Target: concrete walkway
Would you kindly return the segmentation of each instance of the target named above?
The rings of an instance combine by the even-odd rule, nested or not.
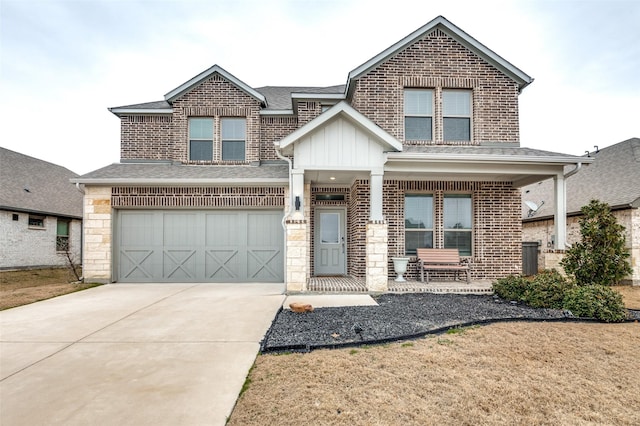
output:
[[[284,300],[283,284],[112,284],[0,312],[0,424],[4,426],[25,425],[223,425],[230,414],[249,370],[259,349],[259,344]]]

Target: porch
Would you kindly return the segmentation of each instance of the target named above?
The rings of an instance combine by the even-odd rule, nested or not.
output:
[[[490,280],[476,280],[468,284],[462,281],[431,282],[427,283],[418,281],[413,281],[397,282],[393,280],[388,280],[388,293],[445,293],[468,294],[493,294],[492,283]],[[307,292],[320,293],[368,293],[365,279],[348,277],[312,277],[307,280]]]

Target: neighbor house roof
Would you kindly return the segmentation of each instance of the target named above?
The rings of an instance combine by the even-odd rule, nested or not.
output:
[[[575,174],[566,179],[567,209],[568,214],[578,214],[581,208],[594,198],[607,203],[614,209],[640,207],[640,138],[633,138],[589,154],[589,158],[593,159],[593,163],[587,167],[583,167]],[[523,201],[522,214],[523,219],[530,221],[546,219],[552,217],[554,212],[554,199],[553,180],[549,179],[522,188]],[[530,208],[525,205],[524,201],[534,202],[539,208],[532,216],[528,217]]]
[[[356,80],[414,43],[427,34],[437,29],[441,30],[462,45],[517,82],[520,90],[533,82],[533,78],[529,76],[521,70],[484,45],[442,16],[439,16],[383,51],[358,67],[349,73],[347,88],[347,93],[353,88],[352,81]]]
[[[257,166],[244,165],[234,166],[185,165],[168,161],[162,162],[142,162],[120,163],[113,164],[73,179],[73,182],[85,184],[102,185],[118,184],[123,185],[129,184],[146,185],[188,185],[227,184],[231,183],[240,185],[245,184],[257,185],[282,184],[288,182],[288,167],[286,163],[278,161]]]
[[[83,206],[83,194],[69,180],[79,175],[63,167],[0,147],[0,209],[76,218],[82,218]]]

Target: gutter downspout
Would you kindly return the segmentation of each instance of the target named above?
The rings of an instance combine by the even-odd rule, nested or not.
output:
[[[76,182],[76,189],[83,194],[83,215],[81,223],[80,242],[80,252],[81,266],[84,267],[84,211],[84,195],[86,194],[84,189],[80,182]],[[81,277],[81,281],[84,282],[84,277],[85,276]]]
[[[283,217],[282,224],[283,227],[286,231],[285,223],[286,219],[292,216],[293,212],[294,205],[293,201],[292,178],[293,180],[292,173],[292,161],[290,158],[286,157],[281,154],[279,146],[275,146],[275,152],[277,157],[287,162],[289,167],[288,177],[289,179],[289,199],[290,197],[289,206],[289,210],[287,214]]]
[[[575,166],[576,167],[572,170],[564,174],[564,178],[566,179],[572,176],[578,172],[582,167],[582,162],[578,162]]]

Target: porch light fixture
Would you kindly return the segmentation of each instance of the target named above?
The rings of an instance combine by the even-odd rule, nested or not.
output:
[[[298,211],[300,210],[301,203],[300,200],[300,196],[296,196],[295,199],[295,210]]]
[[[335,176],[331,176],[329,179],[333,181],[337,178]]]

